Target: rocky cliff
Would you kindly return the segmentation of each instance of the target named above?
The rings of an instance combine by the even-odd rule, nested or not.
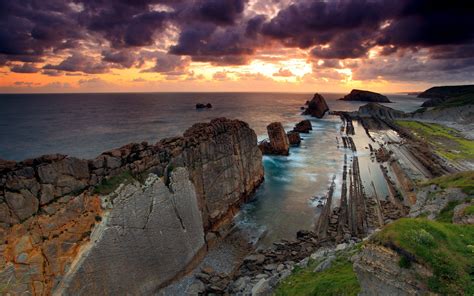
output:
[[[124,285],[118,285],[136,293],[153,290],[181,272],[196,259],[207,242],[218,236],[225,235],[226,226],[241,204],[246,201],[263,179],[263,167],[255,133],[245,122],[220,118],[207,123],[197,124],[186,131],[182,137],[165,139],[153,145],[147,143],[131,144],[104,153],[92,160],[84,160],[62,155],[50,155],[20,162],[1,162],[0,167],[0,236],[3,255],[0,261],[0,281],[9,280],[5,292],[38,294],[51,292],[59,287],[73,294],[90,292],[101,293],[115,282],[103,268],[115,267],[115,271],[127,269],[130,280],[122,278]],[[144,187],[136,185],[127,188],[126,194],[107,189],[115,183],[136,183],[136,180],[146,181]],[[148,174],[156,175],[155,181],[149,181]],[[161,257],[154,251],[163,250]],[[61,280],[67,275],[67,285]],[[136,276],[130,275],[134,267]]]
[[[340,99],[340,100],[349,101],[359,101],[376,102],[387,103],[391,103],[391,101],[385,96],[378,93],[373,92],[364,90],[353,89],[349,94]]]
[[[329,108],[323,96],[317,93],[316,93],[312,99],[312,100],[308,102],[308,106],[304,112],[303,111],[303,115],[310,115],[314,117],[321,118],[322,118],[327,111],[329,111]]]

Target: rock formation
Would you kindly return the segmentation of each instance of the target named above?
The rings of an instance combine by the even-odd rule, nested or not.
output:
[[[297,123],[293,129],[294,132],[303,133],[309,133],[312,129],[312,125],[310,120],[304,120],[298,123]]]
[[[389,107],[384,106],[377,103],[368,103],[368,104],[361,106],[358,111],[358,116],[363,117],[368,117],[372,116],[382,118],[388,119],[403,118],[408,116],[404,113],[404,112],[393,109]]]
[[[288,138],[290,146],[296,146],[300,145],[301,141],[301,138],[299,133],[294,131],[291,131],[287,133]]]
[[[329,108],[323,96],[317,93],[316,93],[312,99],[308,104],[308,106],[304,112],[303,111],[303,115],[310,115],[314,117],[321,118],[322,118],[327,111],[329,111]]]
[[[378,93],[373,92],[364,90],[353,89],[349,94],[340,99],[340,100],[349,101],[359,101],[376,102],[387,103],[391,103],[391,101],[385,96]]]
[[[209,103],[205,104],[201,103],[197,103],[196,105],[196,109],[211,109],[213,107],[212,104]]]
[[[420,277],[425,279],[432,276],[432,272],[422,265],[414,262],[410,269],[405,269],[399,266],[400,259],[400,255],[396,252],[388,248],[381,246],[369,244],[359,254],[355,256],[353,267],[357,275],[361,287],[361,291],[360,295],[368,296],[373,295],[426,295],[430,294],[427,287],[421,282]]]
[[[62,155],[50,155],[20,162],[0,162],[0,247],[3,253],[0,262],[0,280],[6,279],[10,282],[7,291],[16,294],[27,292],[35,294],[48,294],[60,289],[71,294],[101,294],[116,284],[133,294],[155,290],[161,285],[183,271],[198,258],[204,246],[216,237],[225,235],[229,223],[241,204],[247,200],[263,179],[263,167],[255,133],[245,122],[220,118],[207,123],[196,124],[179,137],[165,139],[152,146],[147,143],[131,144],[104,153],[92,160],[84,160]],[[127,174],[131,179],[146,180],[144,185],[130,185],[109,195],[99,196],[93,192],[108,184],[119,181]],[[130,270],[119,277],[116,270]],[[107,276],[113,273],[122,284]],[[148,178],[149,173],[158,176]],[[133,261],[138,262],[140,266],[133,265]]]
[[[289,155],[289,148],[290,144],[286,133],[281,123],[279,122],[273,122],[267,126],[267,132],[269,137],[269,141],[264,141],[259,144],[259,147],[263,154],[284,155]]]
[[[151,175],[143,186],[139,184],[127,185],[116,193],[112,208],[104,218],[102,224],[95,229],[91,236],[92,240],[66,274],[56,290],[57,294],[74,295],[114,294],[138,292],[142,294],[151,294],[185,268],[202,250],[205,245],[204,232],[201,215],[197,202],[195,189],[189,178],[186,168],[177,168],[171,173],[169,189],[159,177]]]
[[[426,98],[430,99],[426,101],[422,104],[422,107],[432,107],[437,106],[443,103],[451,98],[461,96],[467,94],[474,94],[474,85],[460,85],[458,86],[441,86],[433,87],[423,92],[418,95],[419,98]]]

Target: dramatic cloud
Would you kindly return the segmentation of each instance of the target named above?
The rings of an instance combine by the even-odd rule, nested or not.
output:
[[[414,0],[329,0],[325,1],[303,0],[296,1],[256,0],[99,0],[28,0],[22,1],[0,0],[0,65],[16,73],[37,73],[49,76],[84,73],[93,75],[107,73],[114,69],[136,68],[140,73],[165,73],[168,77],[189,74],[192,62],[203,62],[218,66],[250,65],[255,59],[274,63],[286,57],[261,53],[271,51],[296,51],[316,67],[315,76],[326,68],[354,70],[354,78],[385,77],[401,80],[408,80],[425,75],[429,79],[440,79],[452,72],[454,77],[460,77],[461,71],[468,71],[467,78],[472,74],[474,54],[474,5],[469,1]],[[284,69],[267,76],[288,77],[294,70],[283,65]],[[324,74],[340,76],[339,72],[324,70]],[[357,70],[348,64],[339,61],[350,61],[357,64]],[[386,66],[387,61],[401,64]]]

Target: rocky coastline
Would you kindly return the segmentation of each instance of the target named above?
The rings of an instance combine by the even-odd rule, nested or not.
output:
[[[104,153],[92,160],[85,160],[59,155],[46,156],[21,162],[1,162],[1,233],[3,253],[0,278],[11,281],[7,291],[17,293],[32,291],[36,294],[47,294],[56,291],[66,294],[82,294],[123,289],[139,292],[153,291],[187,269],[200,258],[218,237],[225,236],[230,222],[242,203],[248,200],[253,192],[263,180],[263,166],[255,132],[243,121],[219,118],[207,123],[196,124],[179,137],[162,140],[153,145],[147,143],[131,144]],[[142,247],[151,246],[161,260],[145,261],[139,278],[131,278],[128,273],[112,278],[103,278],[103,274],[113,274],[116,266],[128,266],[132,268],[135,261],[147,260],[149,252]],[[108,190],[112,183],[117,183],[118,189]],[[156,277],[159,270],[165,273]],[[194,207],[184,206],[183,201]],[[174,197],[179,192],[180,200]],[[175,257],[182,259],[168,261]],[[104,266],[95,269],[91,266]]]

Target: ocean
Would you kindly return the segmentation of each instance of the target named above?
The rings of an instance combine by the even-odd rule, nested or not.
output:
[[[257,133],[259,140],[266,138],[266,125],[279,120],[287,130],[306,117],[302,116],[300,107],[313,96],[307,93],[102,93],[91,94],[0,94],[0,158],[17,161],[46,154],[59,153],[82,158],[92,158],[107,150],[119,147],[128,143],[146,141],[152,144],[165,137],[179,136],[194,123],[208,121],[217,117],[224,117],[246,121]],[[237,224],[248,229],[254,229],[255,239],[260,236],[260,243],[265,246],[278,239],[293,239],[297,230],[313,228],[319,210],[313,198],[325,194],[335,175],[337,184],[341,178],[344,152],[336,147],[341,122],[337,116],[327,116],[323,119],[310,118],[313,125],[313,132],[304,136],[300,147],[292,149],[289,157],[264,156],[265,181],[255,194],[253,201],[245,205],[236,219]],[[419,108],[422,101],[413,96],[401,95],[387,95],[394,103],[385,105],[404,111],[413,111]],[[348,111],[355,110],[365,103],[338,101],[344,94],[322,93],[331,109]],[[195,110],[195,103],[212,103],[213,109]]]

